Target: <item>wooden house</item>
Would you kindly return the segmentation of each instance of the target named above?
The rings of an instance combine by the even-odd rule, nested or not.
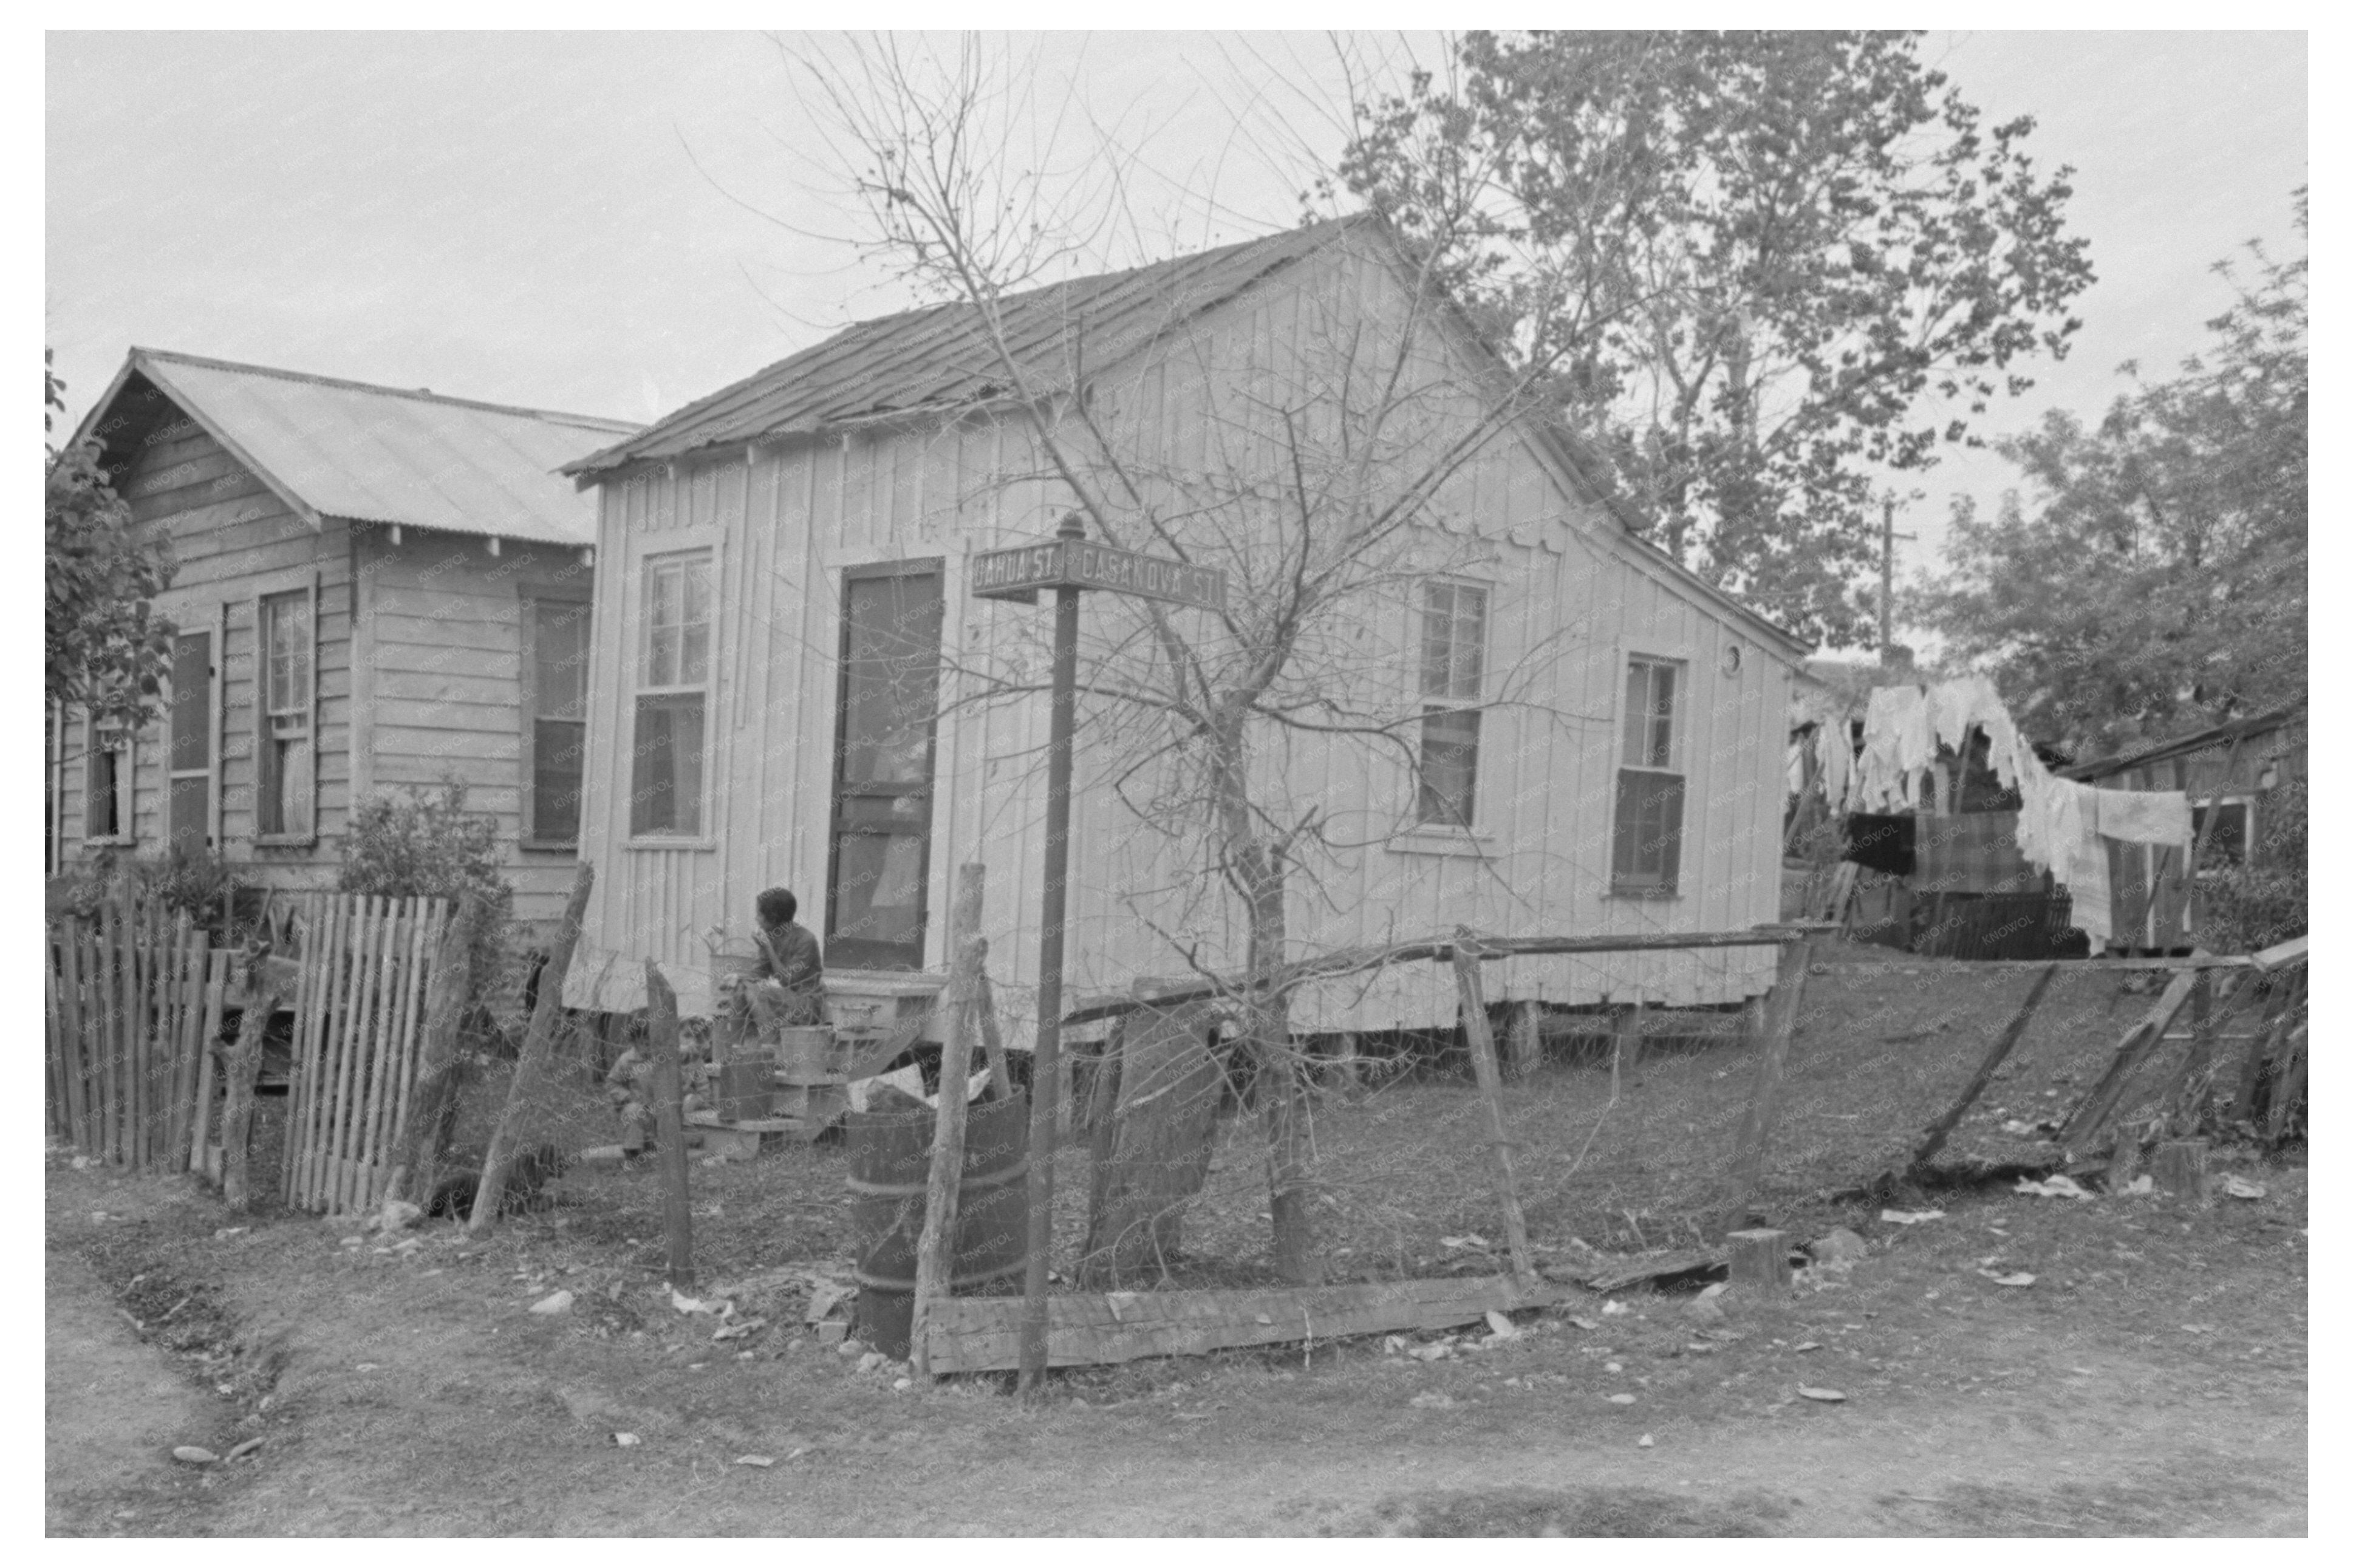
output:
[[[142,533],[167,541],[177,572],[158,608],[177,628],[164,717],[136,735],[103,731],[69,714],[52,763],[53,839],[61,864],[105,851],[159,858],[174,848],[219,854],[244,885],[290,889],[332,887],[353,805],[375,790],[463,780],[470,809],[493,815],[519,920],[543,922],[560,913],[576,860],[578,779],[596,523],[593,505],[554,470],[635,427],[626,423],[502,405],[135,348],[76,437],[101,444],[104,466]]]
[[[758,890],[791,887],[839,985],[938,982],[955,867],[985,863],[989,967],[1014,1028],[1024,1029],[1037,967],[1047,700],[1039,689],[1051,609],[973,597],[974,552],[1045,540],[1073,504],[1038,434],[1082,422],[1139,457],[1128,478],[1157,497],[1174,541],[1227,494],[1188,504],[1307,427],[1345,426],[1371,342],[1417,321],[1411,270],[1377,226],[1352,219],[1001,300],[1002,339],[1053,393],[1024,405],[970,307],[944,305],[857,324],[569,467],[600,498],[595,653],[582,845],[599,875],[569,1003],[618,1010],[643,1005],[642,957],[660,959],[691,1011],[709,1005],[706,951],[746,937]],[[1777,920],[1785,706],[1804,645],[1645,543],[1590,482],[1567,435],[1533,415],[1483,421],[1498,369],[1450,313],[1391,363],[1418,388],[1419,440],[1463,448],[1413,515],[1415,559],[1330,633],[1302,701],[1348,689],[1397,713],[1401,745],[1366,748],[1270,725],[1252,755],[1265,788],[1317,805],[1323,850],[1293,880],[1287,914],[1293,957],[1472,927],[1504,935],[1720,930]],[[1168,781],[1124,741],[1116,699],[1082,700],[1067,976],[1076,1000],[1240,960],[1239,920],[1145,799]],[[1770,984],[1769,948],[1527,960],[1490,966],[1497,997],[1732,1004]],[[1429,963],[1303,991],[1293,1014],[1300,1029],[1387,1028],[1451,1021],[1451,977]],[[1082,612],[1094,647],[1114,646],[1142,625],[1135,603],[1100,593]]]
[[[2104,788],[2141,791],[2184,791],[2190,799],[2193,828],[2208,838],[2209,856],[2235,863],[2265,861],[2267,800],[2281,785],[2306,779],[2306,710],[2302,702],[2139,747],[2114,757],[2060,769],[2061,775]],[[2184,876],[2183,855],[2162,847],[2110,841],[2108,846],[2114,944],[2133,951],[2170,952],[2191,946],[2203,919],[2199,878]]]

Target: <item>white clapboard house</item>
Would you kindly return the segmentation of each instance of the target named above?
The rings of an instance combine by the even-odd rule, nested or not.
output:
[[[1074,450],[1123,452],[1169,532],[1137,548],[1240,563],[1237,595],[1288,535],[1302,431],[1316,444],[1320,496],[1371,438],[1363,411],[1389,400],[1396,471],[1439,474],[1384,571],[1301,660],[1293,689],[1402,715],[1370,742],[1267,723],[1250,740],[1259,796],[1316,808],[1316,844],[1293,878],[1287,947],[1293,957],[1471,927],[1507,935],[1720,930],[1777,920],[1785,706],[1803,644],[1642,542],[1581,473],[1576,444],[1539,417],[1481,418],[1502,373],[1448,310],[1423,309],[1412,269],[1381,227],[1359,218],[1005,297],[997,314],[1024,377],[1009,379],[975,309],[952,303],[857,324],[569,467],[599,498],[595,655],[580,844],[598,877],[570,1003],[620,1011],[644,1005],[643,958],[661,960],[689,1011],[707,1006],[713,951],[744,951],[759,890],[790,886],[841,985],[943,975],[955,868],[985,863],[990,973],[1018,1036],[1038,963],[1050,608],[973,597],[975,553],[1046,539],[1072,506],[1031,421],[1051,421]],[[1155,813],[1170,783],[1131,706],[1094,689],[1082,702],[1067,977],[1074,1002],[1242,961],[1240,918],[1190,837]],[[1490,966],[1496,996],[1736,1003],[1770,984],[1767,948],[1518,961]],[[1303,1029],[1381,1028],[1451,1021],[1451,978],[1430,963],[1303,992],[1293,1012]],[[1095,592],[1083,609],[1091,660],[1150,641],[1139,601]],[[1216,637],[1208,611],[1175,609],[1193,636]],[[1259,531],[1238,554],[1212,540],[1219,527]],[[1460,461],[1409,468],[1458,442]]]

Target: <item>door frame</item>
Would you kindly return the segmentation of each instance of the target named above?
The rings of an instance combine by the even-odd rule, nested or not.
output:
[[[925,802],[916,876],[916,952],[907,970],[921,971],[930,938],[928,896],[933,831],[932,812],[938,787],[938,661],[944,655],[947,580],[944,555],[842,566],[840,570],[834,744],[828,773],[824,939],[828,967],[871,968],[878,965],[838,954],[839,944],[845,940],[865,945],[864,939],[841,939],[835,932],[840,907],[837,893],[843,828],[852,625],[849,599],[853,584],[896,578],[933,577],[939,582],[941,620],[934,636],[934,702],[925,730],[924,781],[920,791],[903,787],[876,791],[884,795],[922,795]]]

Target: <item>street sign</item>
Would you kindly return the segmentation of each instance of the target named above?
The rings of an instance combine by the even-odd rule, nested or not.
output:
[[[1152,556],[1092,542],[1060,539],[1049,542],[984,552],[973,556],[971,587],[974,596],[1035,604],[1038,590],[1066,587],[1108,590],[1166,602],[1223,611],[1227,601],[1227,578],[1223,571]]]

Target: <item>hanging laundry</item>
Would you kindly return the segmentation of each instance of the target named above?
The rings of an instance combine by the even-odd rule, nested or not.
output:
[[[1847,721],[1842,715],[1823,720],[1817,727],[1814,738],[1817,751],[1817,774],[1825,799],[1833,814],[1846,811],[1855,766]]]
[[[2185,792],[2098,791],[2098,830],[2104,837],[2128,842],[2174,847],[2190,845],[2194,839],[2189,802]]]
[[[1935,748],[1920,689],[1906,682],[1873,689],[1866,710],[1863,751],[1859,763],[1861,807],[1877,813],[1915,806],[1918,802],[1917,775],[1934,762]]]
[[[2054,879],[2064,884],[2071,897],[2071,924],[2087,933],[2094,954],[2100,953],[2113,935],[2112,892],[2107,846],[2100,833],[2102,792],[2064,780],[2052,780],[2065,806],[2052,815],[2053,832],[2067,832],[2072,822],[2073,838],[2060,840],[2073,845],[2063,866],[2053,865]]]
[[[1916,867],[1915,842],[1917,818],[1909,814],[1877,814],[1856,812],[1846,816],[1843,858],[1869,869],[1897,876],[1910,876]]]

